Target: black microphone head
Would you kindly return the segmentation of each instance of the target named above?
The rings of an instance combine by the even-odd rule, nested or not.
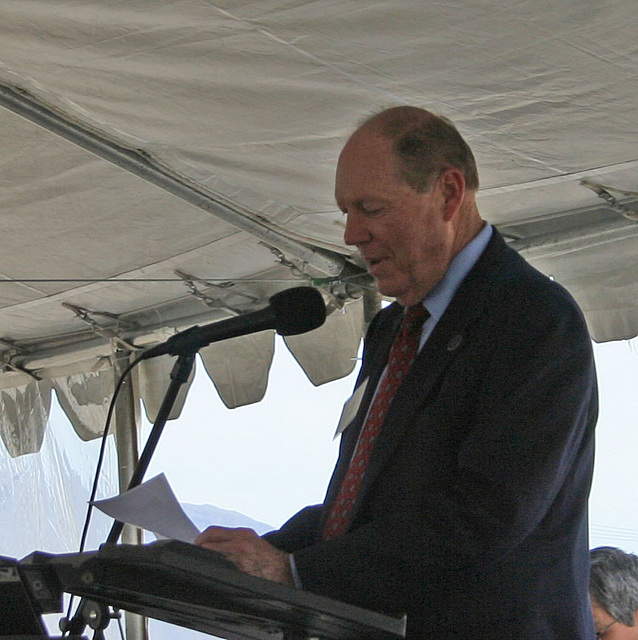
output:
[[[326,307],[322,295],[315,287],[303,286],[282,291],[276,294],[269,299],[270,308],[274,313],[276,320],[276,329],[279,334],[284,336],[301,334],[317,328],[324,324],[326,317]]]

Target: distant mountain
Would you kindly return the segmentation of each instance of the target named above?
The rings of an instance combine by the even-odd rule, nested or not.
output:
[[[262,534],[273,529],[273,526],[255,520],[245,515],[235,511],[222,509],[208,504],[181,504],[182,508],[196,526],[201,530],[208,526],[215,525],[230,527],[246,527],[254,529],[257,533]]]

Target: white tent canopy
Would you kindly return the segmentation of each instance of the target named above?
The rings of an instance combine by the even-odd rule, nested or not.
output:
[[[333,170],[339,149],[358,119],[377,108],[400,103],[418,104],[452,118],[475,151],[481,176],[480,209],[534,265],[566,286],[581,304],[595,341],[618,340],[638,335],[638,38],[638,6],[635,0],[491,0],[439,1],[379,0],[130,0],[4,0],[0,6],[0,322],[0,434],[12,456],[39,450],[53,389],[82,438],[99,436],[112,392],[115,361],[189,326],[263,308],[275,292],[305,283],[320,288],[331,312],[324,327],[286,342],[315,385],[350,373],[366,318],[375,306],[375,293],[356,255],[342,243],[343,220],[332,199]],[[228,407],[258,401],[263,395],[274,348],[272,331],[214,344],[201,351],[205,366]],[[153,419],[167,383],[171,357],[141,364],[133,385]]]

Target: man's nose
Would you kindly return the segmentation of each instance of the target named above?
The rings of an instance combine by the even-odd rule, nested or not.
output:
[[[346,222],[344,234],[344,242],[348,245],[359,245],[364,243],[370,239],[370,233],[363,217],[355,212],[346,214]]]

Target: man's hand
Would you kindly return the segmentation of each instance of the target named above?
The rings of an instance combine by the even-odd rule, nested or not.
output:
[[[249,574],[291,586],[295,586],[290,565],[290,559],[288,554],[276,548],[261,538],[255,531],[245,528],[229,528],[210,526],[196,538],[195,544],[220,553],[234,564],[242,571]]]

